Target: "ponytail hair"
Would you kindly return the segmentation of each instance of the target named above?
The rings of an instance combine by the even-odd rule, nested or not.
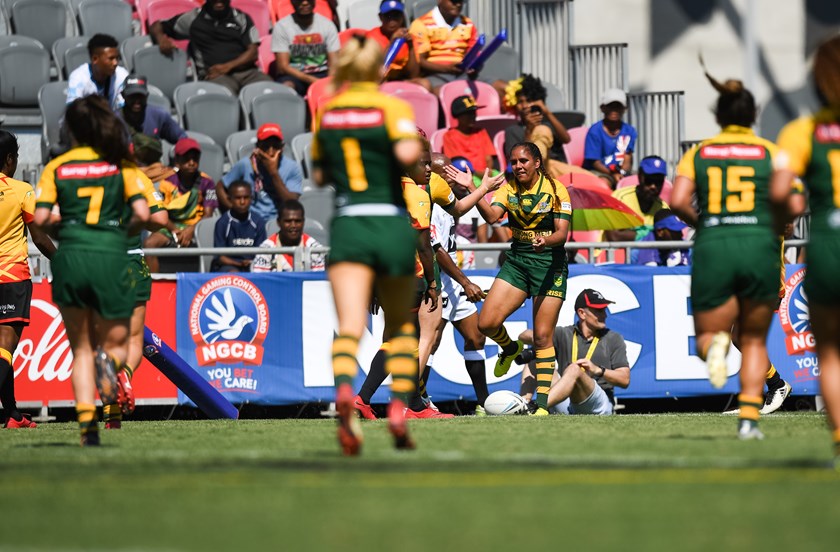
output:
[[[362,35],[353,35],[340,51],[338,56],[337,67],[333,82],[335,89],[339,89],[343,84],[350,82],[371,82],[378,83],[381,79],[381,73],[384,62],[384,53],[380,45],[374,39],[368,39]]]
[[[710,75],[701,55],[699,59],[707,79],[719,95],[714,112],[718,123],[721,127],[736,125],[749,128],[754,124],[757,117],[757,107],[754,97],[750,91],[745,88],[742,81],[734,79],[729,79],[722,83]]]
[[[814,83],[820,99],[824,106],[840,110],[840,34],[820,44],[815,54],[813,68]]]

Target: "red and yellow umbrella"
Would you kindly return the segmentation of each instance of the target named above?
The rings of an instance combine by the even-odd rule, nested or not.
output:
[[[643,219],[628,206],[611,195],[609,186],[600,179],[592,175],[573,173],[564,176],[559,179],[566,187],[570,195],[573,212],[572,221],[572,230],[580,231],[603,230],[612,230],[634,228],[643,224]]]

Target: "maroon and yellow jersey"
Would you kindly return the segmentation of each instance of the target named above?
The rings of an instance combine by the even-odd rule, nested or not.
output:
[[[28,260],[28,246],[26,234],[26,225],[33,220],[35,207],[35,194],[33,189],[28,183],[17,180],[0,173],[0,283],[16,282],[30,279],[30,274]]]

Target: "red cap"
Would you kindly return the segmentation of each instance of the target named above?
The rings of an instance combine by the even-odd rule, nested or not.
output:
[[[266,123],[259,127],[257,133],[257,137],[258,141],[265,140],[272,137],[280,138],[278,139],[283,140],[283,135],[282,130],[279,124],[273,123]]]
[[[195,139],[189,138],[181,138],[176,144],[174,148],[174,153],[179,156],[184,155],[188,152],[194,150],[201,152],[201,148],[199,143]]]

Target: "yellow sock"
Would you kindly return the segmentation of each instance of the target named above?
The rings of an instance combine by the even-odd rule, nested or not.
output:
[[[766,379],[771,379],[777,372],[775,368],[772,363],[771,363],[770,367],[766,375]]]
[[[334,338],[332,349],[332,354],[333,366],[336,388],[345,383],[352,385],[357,372],[357,361],[356,357],[358,349],[358,341],[355,337],[343,335],[339,335]]]
[[[387,351],[385,363],[386,372],[392,375],[393,381],[391,388],[393,398],[398,399],[407,404],[411,393],[415,390],[415,382],[418,372],[417,358],[414,353],[418,346],[418,342],[413,323],[407,323],[400,328],[390,341],[392,347]]]
[[[493,334],[487,336],[493,341],[505,352],[509,352],[512,348],[512,341],[509,335],[504,326],[500,326]]]
[[[0,348],[0,359],[2,359],[6,361],[11,365],[12,365],[12,358],[13,356],[11,352],[6,349],[2,348]]]
[[[103,417],[106,422],[122,421],[122,410],[118,404],[103,405]]]
[[[133,377],[134,373],[136,369],[131,368],[128,364],[124,363],[120,366],[120,370],[124,371],[127,375],[130,381]]]
[[[543,349],[538,349],[535,351],[536,361],[535,365],[537,374],[537,387],[536,391],[537,395],[537,404],[540,408],[547,409],[548,395],[556,362],[554,346]]]
[[[80,434],[83,436],[89,433],[93,433],[98,432],[98,427],[96,417],[96,408],[94,404],[84,403],[77,403],[76,407],[77,419],[79,424]]]
[[[759,412],[763,405],[763,398],[761,397],[747,395],[742,393],[738,396],[740,410],[739,415],[739,419],[744,419],[758,422],[760,416]]]

